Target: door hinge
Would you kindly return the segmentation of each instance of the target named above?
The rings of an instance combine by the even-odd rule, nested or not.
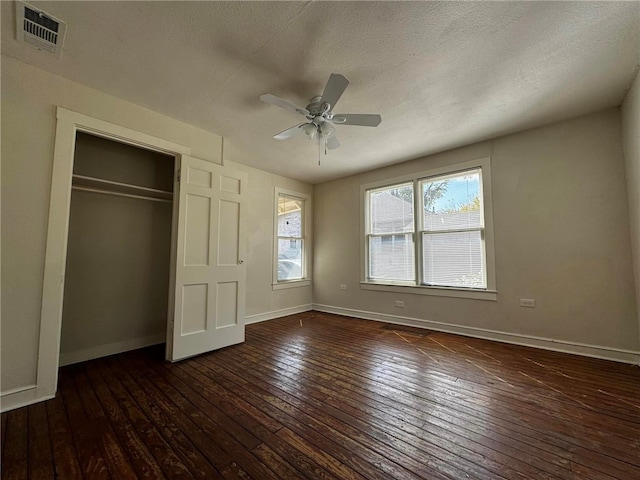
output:
[[[177,181],[180,182],[181,180],[181,171],[182,170],[178,169],[177,174]]]

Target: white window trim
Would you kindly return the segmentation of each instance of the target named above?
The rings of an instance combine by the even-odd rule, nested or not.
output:
[[[360,192],[360,234],[361,256],[361,274],[360,285],[361,289],[409,294],[427,295],[488,300],[497,301],[495,262],[494,233],[492,196],[491,163],[489,156],[475,160],[443,166],[411,174],[361,185]],[[386,281],[382,282],[369,280],[367,276],[367,264],[368,252],[366,223],[367,191],[373,189],[391,186],[411,181],[415,184],[424,178],[473,169],[482,168],[482,194],[484,209],[484,232],[487,278],[487,289],[481,289],[417,285],[413,282],[409,283]],[[418,261],[416,251],[416,262]]]
[[[273,253],[272,272],[272,290],[277,290],[300,287],[311,286],[311,252],[312,246],[311,241],[312,237],[311,232],[312,204],[311,195],[300,192],[279,187],[275,187],[273,211],[274,215]],[[304,236],[304,241],[303,278],[295,280],[279,281],[277,276],[278,264],[278,200],[280,195],[285,195],[299,198],[304,200],[303,220]]]

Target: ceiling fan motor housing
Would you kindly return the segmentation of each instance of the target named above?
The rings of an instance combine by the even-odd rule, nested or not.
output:
[[[326,119],[330,120],[333,116],[333,112],[331,110],[331,105],[325,102],[321,102],[322,96],[317,96],[312,98],[306,108],[309,112],[312,121],[317,124],[323,123]]]

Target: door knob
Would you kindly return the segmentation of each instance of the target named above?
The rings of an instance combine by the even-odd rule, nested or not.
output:
[[[241,265],[245,262],[244,261],[243,259],[239,259],[238,262],[239,265]]]

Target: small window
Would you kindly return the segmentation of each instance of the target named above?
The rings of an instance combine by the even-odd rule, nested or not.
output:
[[[274,280],[274,288],[285,286],[300,286],[309,284],[309,247],[307,237],[308,232],[309,210],[310,199],[308,195],[276,189],[275,239]]]

